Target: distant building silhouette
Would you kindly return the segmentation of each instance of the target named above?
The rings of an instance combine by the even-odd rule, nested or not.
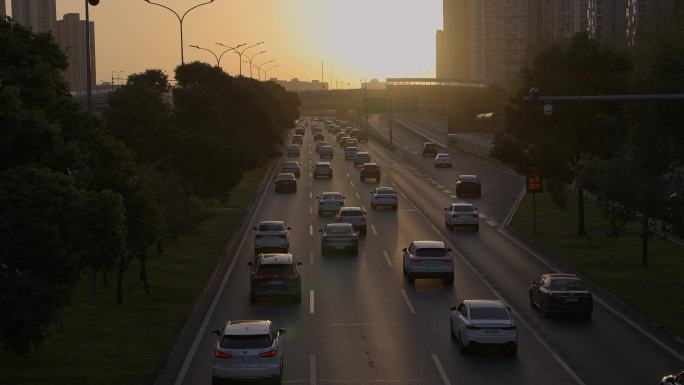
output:
[[[288,91],[315,91],[328,90],[328,82],[321,82],[318,80],[313,80],[310,82],[305,81],[301,81],[297,78],[294,78],[288,81],[286,80],[280,80],[272,78],[271,80],[278,84],[282,86]]]
[[[61,49],[67,53],[69,65],[64,74],[72,92],[80,92],[85,90],[87,86],[86,64],[85,33],[86,24],[85,20],[80,20],[80,14],[76,13],[69,13],[64,15],[63,20],[57,21],[56,34],[56,39]],[[89,25],[90,31],[91,80],[93,85],[96,84],[95,35],[94,22],[90,21]]]
[[[666,25],[671,22],[673,11],[673,0],[628,0],[626,11],[626,28],[625,35],[626,43],[631,46],[636,46],[640,36],[645,31],[652,28]]]
[[[12,13],[12,17],[15,21],[37,33],[47,33],[55,31],[56,25],[56,0],[13,0],[11,3]]]

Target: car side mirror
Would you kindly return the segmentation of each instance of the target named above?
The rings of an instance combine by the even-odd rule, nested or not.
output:
[[[297,266],[301,266],[304,264],[300,261],[298,261],[297,264]]]
[[[283,335],[287,333],[287,330],[284,328],[279,328],[279,334],[283,334]]]
[[[212,334],[213,332],[218,338],[221,334],[221,330],[219,329],[214,329],[216,330],[212,330]]]
[[[253,230],[257,230],[257,227],[253,227]]]
[[[508,311],[512,311],[512,307],[508,305],[506,305],[506,307]]]
[[[346,199],[346,196],[342,196],[342,199]]]
[[[448,249],[447,247],[447,251],[451,252],[452,250],[453,249],[449,247]]]
[[[316,199],[320,200],[320,197],[318,196],[316,196]]]
[[[322,233],[323,231],[323,229],[318,229],[318,232]]]
[[[287,227],[287,230],[292,230],[292,228],[291,227]]]
[[[453,305],[455,306],[451,306],[449,309],[452,311],[456,311],[457,310],[457,306]]]
[[[402,248],[403,253],[404,252],[407,252],[407,248]]]
[[[252,261],[248,261],[247,264],[249,266],[253,266],[253,262]]]

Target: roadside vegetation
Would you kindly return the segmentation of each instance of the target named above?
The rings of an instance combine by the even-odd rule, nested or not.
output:
[[[544,187],[559,208],[567,207],[570,197],[576,200],[575,235],[580,239],[596,233],[587,221],[585,200],[588,193],[597,198],[597,207],[611,228],[602,232],[604,237],[618,238],[634,232],[633,223],[638,225],[641,244],[636,245],[642,268],[651,266],[650,254],[653,223],[663,221],[676,236],[684,237],[684,132],[681,128],[684,115],[682,100],[614,101],[587,101],[553,102],[553,114],[547,117],[543,111],[545,100],[523,101],[523,97],[530,95],[578,95],[659,94],[682,93],[684,86],[684,8],[679,6],[671,24],[664,23],[653,30],[645,30],[637,47],[620,51],[603,45],[581,32],[566,42],[556,44],[540,53],[522,73],[520,89],[510,100],[506,108],[505,127],[495,141],[494,156],[525,174],[536,168],[544,179]]]
[[[549,253],[570,265],[624,301],[645,314],[651,319],[680,336],[684,336],[684,307],[681,302],[684,297],[684,248],[660,237],[654,237],[650,245],[651,261],[648,270],[642,267],[640,261],[641,229],[638,224],[629,224],[624,227],[620,237],[607,237],[606,233],[612,229],[609,221],[602,215],[600,207],[590,201],[585,205],[588,234],[583,237],[577,237],[574,218],[578,215],[575,193],[570,193],[568,203],[565,208],[559,208],[548,192],[536,195],[537,217],[537,233],[533,233],[532,216],[532,198],[529,193],[522,202],[510,224],[517,232]]]
[[[216,260],[257,186],[246,175],[257,179],[298,117],[299,98],[273,83],[232,77],[217,68],[198,62],[176,67],[177,86],[170,88],[166,75],[158,69],[130,76],[125,86],[109,94],[110,109],[101,120],[83,111],[71,96],[61,74],[68,62],[49,34],[34,34],[8,19],[0,18],[0,143],[0,243],[0,363],[0,383],[24,383],[20,376],[4,382],[2,378],[24,367],[28,376],[39,376],[47,361],[70,357],[74,368],[86,372],[63,383],[106,383],[111,376],[160,362],[159,349],[166,350]],[[208,258],[202,264],[181,265],[194,259]],[[59,371],[45,371],[45,379],[55,377]],[[245,191],[235,189],[241,182],[250,184]],[[134,383],[133,376],[117,383]],[[186,273],[189,281],[181,294]],[[49,360],[35,360],[43,354]]]

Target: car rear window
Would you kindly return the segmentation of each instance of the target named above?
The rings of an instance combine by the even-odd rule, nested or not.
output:
[[[339,200],[341,197],[338,195],[326,195],[322,196],[321,200]]]
[[[261,264],[258,269],[258,274],[273,275],[280,275],[289,274],[294,272],[293,265],[289,264]]]
[[[330,234],[347,234],[352,232],[352,227],[350,226],[332,226],[327,228],[327,232]]]
[[[377,165],[364,165],[364,169],[368,171],[376,171],[378,169]]]
[[[447,250],[443,248],[420,248],[416,250],[416,256],[423,257],[443,257],[447,256]]]
[[[340,214],[340,216],[345,216],[349,217],[354,216],[362,216],[362,212],[360,211],[342,211]]]
[[[281,231],[284,229],[282,224],[261,224],[259,227],[259,231]]]
[[[553,279],[551,282],[551,290],[558,291],[577,291],[586,290],[586,288],[582,281],[577,279]]]
[[[470,206],[453,206],[453,210],[451,211],[460,212],[473,212],[474,210],[474,208]]]
[[[272,344],[269,334],[260,334],[258,335],[225,335],[221,341],[221,348],[226,349],[260,349],[269,348]]]
[[[466,187],[475,187],[479,186],[479,183],[477,182],[465,182],[461,181],[460,184],[461,186]]]
[[[470,312],[470,318],[478,320],[485,319],[506,320],[510,319],[509,318],[508,314],[504,308],[498,307],[471,307]]]

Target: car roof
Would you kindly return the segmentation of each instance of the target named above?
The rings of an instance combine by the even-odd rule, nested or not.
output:
[[[471,308],[505,308],[506,306],[502,301],[498,300],[491,300],[473,299],[468,300],[464,300],[464,304],[465,303]]]
[[[357,150],[357,147],[355,146],[346,146],[345,149],[345,151],[350,150]]]
[[[375,191],[390,191],[394,192],[394,189],[392,187],[384,186],[379,186],[381,187],[376,187]]]
[[[275,225],[277,224],[285,226],[284,225],[284,221],[263,221],[259,222],[259,225]]]
[[[226,335],[252,335],[267,334],[272,322],[269,320],[232,320],[227,322],[223,334]]]
[[[440,153],[436,154],[436,157],[450,157],[450,154],[446,153]]]
[[[340,212],[343,211],[362,211],[362,208],[360,207],[345,206],[340,208]]]
[[[367,162],[363,164],[364,167],[368,166],[375,167],[379,167],[379,165],[377,163],[373,162]]]
[[[300,148],[300,145],[298,144],[288,144],[288,148]]]
[[[321,196],[326,195],[337,195],[341,196],[343,195],[339,192],[325,192],[321,193]]]
[[[452,203],[451,206],[454,207],[473,207],[474,209],[474,205],[470,203],[459,202],[457,203]]]
[[[459,178],[460,180],[468,182],[472,182],[479,181],[479,177],[476,175],[460,175]]]
[[[331,149],[332,147],[331,145],[325,144],[326,145],[322,145],[321,148],[322,149]]]
[[[369,155],[369,153],[367,152],[357,152],[356,156],[359,157],[357,156],[362,156]]]
[[[270,253],[268,254],[261,254],[258,256],[260,264],[277,265],[275,264],[289,265],[293,264],[294,258],[292,254],[286,253]]]
[[[331,166],[331,163],[329,162],[318,162],[317,161],[316,166]]]
[[[341,227],[347,228],[352,227],[352,224],[346,223],[327,223],[326,225],[326,229],[329,228],[343,228]]]
[[[416,248],[445,248],[444,242],[440,241],[414,241],[413,243]]]

